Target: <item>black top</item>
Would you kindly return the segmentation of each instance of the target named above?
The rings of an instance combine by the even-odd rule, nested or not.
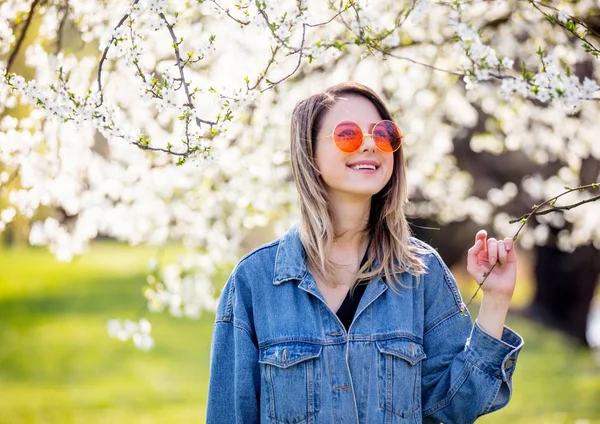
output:
[[[354,291],[354,295],[350,296],[352,291],[348,291],[348,292],[342,304],[338,310],[336,314],[343,324],[347,331],[348,330],[355,314],[360,301],[363,295],[368,283],[364,282],[357,285]],[[363,266],[367,260],[367,256],[368,248],[367,249],[359,267],[359,268]]]

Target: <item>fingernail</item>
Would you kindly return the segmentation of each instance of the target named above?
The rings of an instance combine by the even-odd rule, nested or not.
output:
[[[508,250],[512,249],[513,245],[513,243],[511,239],[510,241],[506,242],[505,245],[506,250]]]

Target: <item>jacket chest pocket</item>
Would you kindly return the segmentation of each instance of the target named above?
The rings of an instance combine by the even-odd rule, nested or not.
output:
[[[421,361],[426,357],[421,344],[402,339],[393,339],[376,342],[377,347],[378,391],[379,407],[397,418],[404,419],[411,417],[414,410],[418,407],[421,389]]]
[[[262,390],[266,398],[269,418],[279,423],[290,424],[302,423],[319,412],[321,391],[321,362],[319,358],[322,348],[321,344],[295,343],[282,343],[261,349],[259,355],[259,363],[261,363],[262,385]]]

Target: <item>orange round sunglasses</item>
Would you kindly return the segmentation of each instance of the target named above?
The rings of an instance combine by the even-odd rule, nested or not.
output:
[[[363,134],[361,127],[355,122],[350,120],[346,120],[340,122],[335,126],[331,135],[324,137],[327,138],[332,137],[335,144],[343,153],[351,153],[357,151],[361,146],[365,136],[372,136],[377,148],[381,151],[387,153],[393,153],[401,147],[403,138],[402,132],[394,122],[387,120],[380,121],[373,125],[371,134]]]

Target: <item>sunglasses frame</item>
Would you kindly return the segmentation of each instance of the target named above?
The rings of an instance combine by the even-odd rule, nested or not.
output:
[[[356,122],[352,120],[344,120],[336,124],[333,129],[331,134],[323,138],[327,138],[331,137],[334,142],[336,146],[341,152],[350,154],[358,151],[364,142],[365,137],[369,136],[374,137],[373,133],[364,134],[360,125]],[[349,152],[342,150],[335,141],[334,137],[336,128],[343,122],[350,122],[356,125],[356,126],[360,131],[362,135],[361,143],[356,150]],[[402,147],[403,141],[403,134],[401,130],[398,125],[394,122],[390,120],[381,120],[373,125],[373,129],[378,125],[383,122],[389,122],[393,124],[399,132],[400,136],[400,142],[399,146],[395,149],[391,151],[386,151],[381,149],[375,140],[374,141],[376,146],[379,151],[386,153],[393,153],[397,151]]]

